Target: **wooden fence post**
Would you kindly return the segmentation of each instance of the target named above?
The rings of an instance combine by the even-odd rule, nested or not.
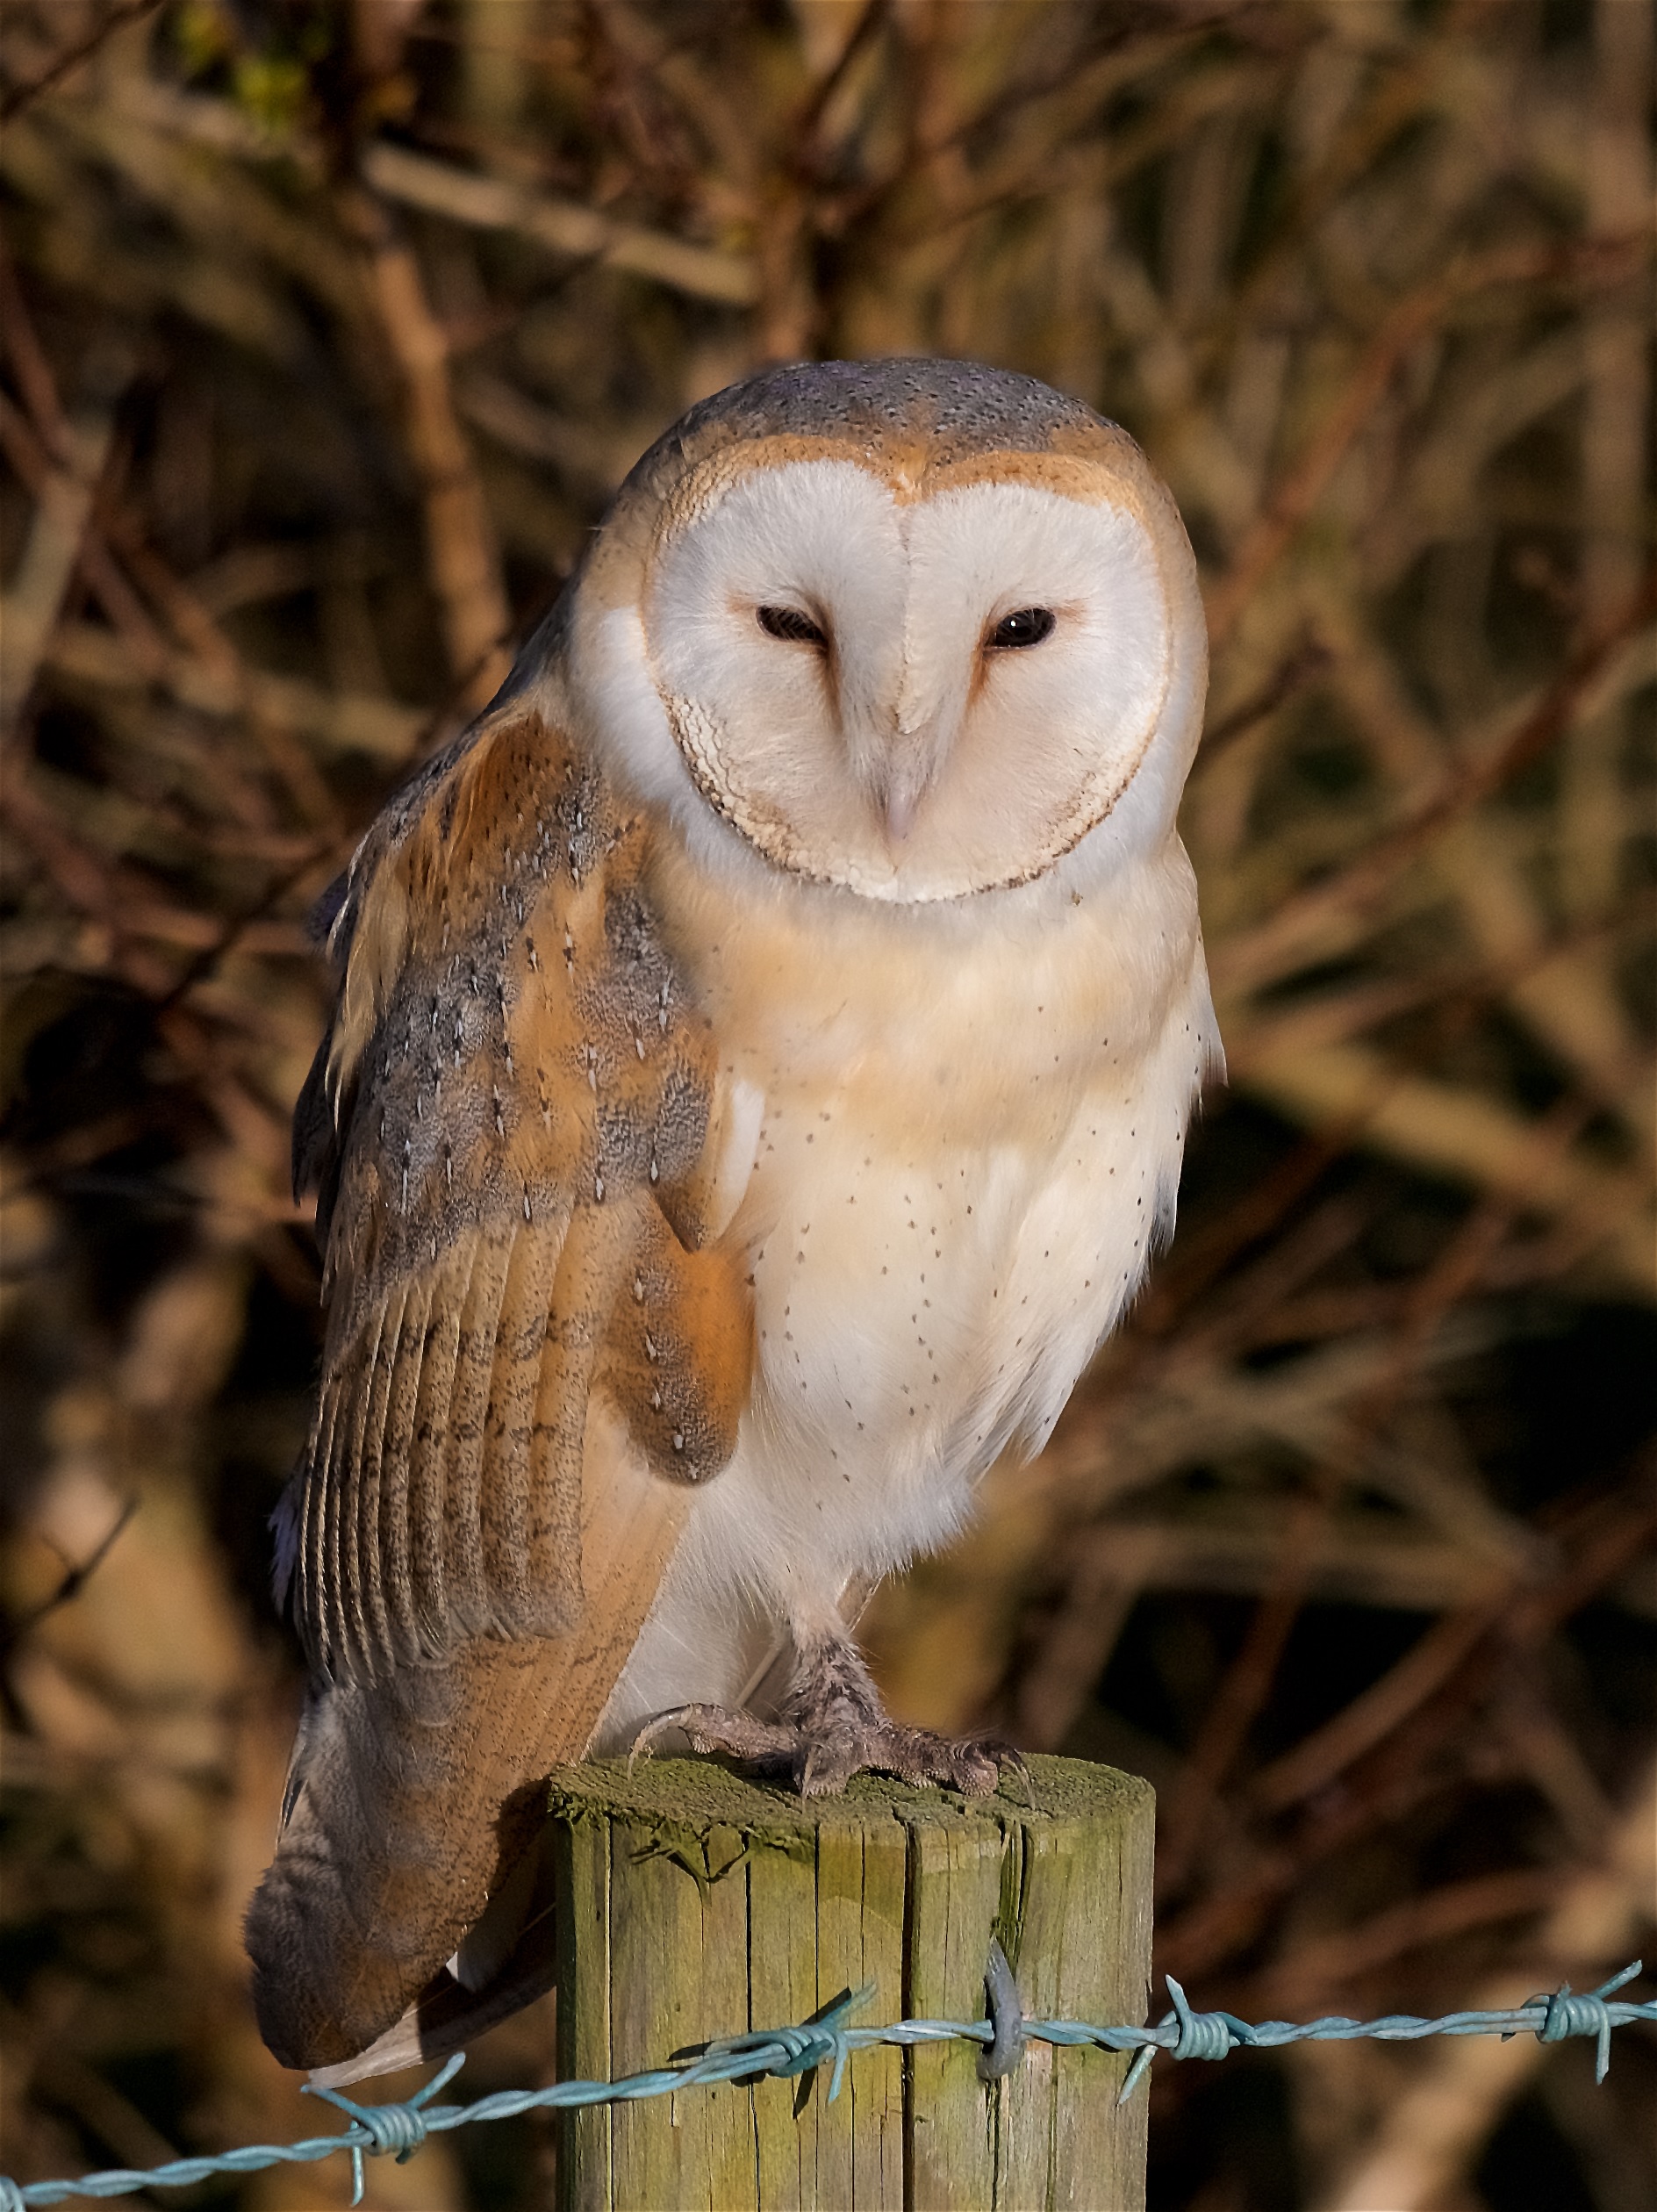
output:
[[[1032,1757],[1035,1809],[1015,1776],[987,1802],[859,1777],[843,1797],[805,1803],[785,1789],[750,1783],[707,1761],[600,1762],[560,1770],[550,1784],[559,1916],[558,2046],[561,2077],[611,2078],[645,2070],[721,2036],[803,2022],[848,1989],[877,1985],[862,2024],[920,2016],[972,2022],[986,2017],[985,1971],[992,1935],[1011,1961],[1026,2015],[1137,2022],[1145,2016],[1150,1958],[1153,1798],[1144,1781],[1081,1762]],[[979,2080],[976,2045],[953,2043],[857,2053],[832,2104],[827,2066],[802,2078],[718,2086],[563,2115],[558,2161],[562,2212],[1134,2212],[1144,2203],[1146,2095],[1115,2106],[1128,2058],[1032,2043],[1014,2072],[993,2084]]]

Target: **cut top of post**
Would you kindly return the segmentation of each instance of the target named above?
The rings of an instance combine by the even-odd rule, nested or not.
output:
[[[753,1842],[786,1851],[826,1829],[864,1830],[890,1822],[949,1832],[984,1822],[1038,1833],[1080,1821],[1119,1822],[1154,1806],[1153,1792],[1143,1778],[1084,1761],[1036,1755],[1028,1759],[1029,1786],[1017,1771],[1008,1771],[993,1794],[974,1799],[934,1786],[914,1786],[881,1775],[859,1774],[836,1794],[805,1799],[790,1784],[751,1779],[710,1758],[656,1758],[595,1760],[560,1768],[548,1780],[548,1808],[554,1820],[614,1819],[659,1827],[664,1837],[729,1828]]]

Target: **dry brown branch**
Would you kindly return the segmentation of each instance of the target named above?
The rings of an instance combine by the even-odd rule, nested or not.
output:
[[[97,482],[110,452],[114,417],[106,410],[73,431],[75,458],[70,469],[52,469],[41,485],[33,524],[23,555],[3,600],[7,647],[0,670],[0,743],[11,736],[28,699],[83,551]]]
[[[161,680],[180,705],[207,716],[227,721],[245,713],[255,727],[307,740],[324,757],[356,753],[395,769],[411,758],[430,717],[384,699],[334,694],[306,680],[247,668],[233,674],[179,655],[168,664]],[[147,673],[129,658],[123,642],[88,625],[72,624],[61,628],[48,657],[61,673],[87,686],[119,693],[143,688]],[[481,661],[474,661],[467,671],[475,681]]]
[[[353,196],[346,203],[348,220],[362,241],[384,334],[405,385],[408,449],[424,495],[427,567],[441,613],[451,675],[467,679],[467,704],[482,706],[506,673],[511,621],[503,587],[496,539],[467,442],[455,414],[448,381],[447,341],[426,297],[423,279],[411,248],[384,211],[367,197]]]
[[[1221,1779],[1233,1764],[1267,1695],[1304,1599],[1318,1542],[1336,1498],[1340,1477],[1362,1462],[1390,1421],[1418,1371],[1426,1347],[1451,1309],[1465,1298],[1510,1229],[1514,1210],[1510,1203],[1488,1202],[1473,1210],[1431,1267],[1420,1276],[1402,1306],[1375,1379],[1352,1400],[1338,1453],[1315,1470],[1308,1490],[1288,1518],[1275,1570],[1235,1661],[1221,1684],[1173,1792],[1166,1799],[1158,1881],[1170,1892],[1183,1886]],[[1553,1116],[1548,1142],[1560,1152],[1576,1134],[1585,1116],[1574,1102]]]
[[[1569,1217],[1601,1241],[1607,1263],[1633,1288],[1650,1282],[1648,1217],[1652,1196],[1646,1174],[1609,1172],[1579,1153],[1564,1153],[1539,1136],[1532,1122],[1501,1103],[1429,1079],[1395,1074],[1389,1059],[1367,1046],[1345,1045],[1304,1049],[1291,1061],[1257,1065],[1250,1078],[1251,1091],[1315,1126],[1326,1125],[1479,1189],[1500,1193],[1530,1211]]]
[[[1371,341],[1339,398],[1299,461],[1254,524],[1207,598],[1210,639],[1216,648],[1223,646],[1245,607],[1257,595],[1266,575],[1315,509],[1354,441],[1410,353],[1459,302],[1500,285],[1525,284],[1566,275],[1575,264],[1589,270],[1608,249],[1589,246],[1575,255],[1562,256],[1556,249],[1504,251],[1440,276],[1397,304]],[[1608,241],[1609,251],[1626,260],[1627,242]]]
[[[1219,720],[1206,727],[1202,742],[1201,765],[1206,766],[1230,746],[1255,731],[1318,675],[1331,658],[1327,649],[1318,639],[1308,638],[1286,657],[1266,681]]]
[[[72,43],[41,72],[28,82],[15,85],[0,97],[0,125],[9,121],[24,108],[60,84],[75,69],[97,54],[118,31],[158,11],[163,0],[118,0],[88,34]]]
[[[0,334],[4,335],[7,357],[38,434],[50,456],[64,466],[73,456],[72,434],[59,401],[56,380],[42,349],[19,284],[11,253],[0,235]]]
[[[1345,912],[1371,908],[1383,896],[1401,871],[1444,826],[1494,794],[1534,763],[1563,735],[1591,686],[1625,645],[1639,636],[1657,614],[1657,570],[1653,570],[1626,601],[1583,640],[1553,686],[1482,758],[1455,768],[1399,823],[1332,880],[1300,893],[1268,922],[1230,943],[1218,968],[1229,988],[1238,991],[1280,972],[1326,922]]]
[[[1293,1948],[1265,1979],[1272,2005],[1289,2018],[1297,2008],[1318,2008],[1331,1981],[1352,1982],[1391,1963],[1402,1954],[1494,1921],[1534,1915],[1558,1903],[1559,1871],[1555,1866],[1512,1869],[1445,1885],[1377,1916],[1359,1930],[1344,1929]]]
[[[1262,1770],[1254,1778],[1252,1791],[1263,1809],[1276,1812],[1315,1795],[1346,1768],[1393,1733],[1450,1677],[1501,1612],[1510,1593],[1506,1584],[1499,1584],[1479,1604],[1444,1615],[1395,1667],[1343,1710],[1334,1721]]]
[[[367,148],[362,162],[364,179],[382,197],[470,226],[513,232],[558,255],[601,263],[669,286],[689,296],[740,307],[752,305],[758,292],[751,264],[744,258],[618,222],[592,210],[535,193],[508,181],[463,170],[387,142]]]
[[[1257,1850],[1245,1871],[1234,1874],[1223,1891],[1180,1913],[1163,1928],[1158,1951],[1180,1977],[1197,1973],[1248,1941],[1268,1908],[1332,1851],[1348,1849],[1382,1821],[1399,1819],[1437,1785],[1430,1763],[1479,1706],[1517,1655],[1535,1649],[1651,1542],[1657,1529],[1657,1493],[1648,1469],[1625,1500],[1597,1501],[1582,1512],[1560,1545],[1570,1545],[1564,1565],[1513,1601],[1427,1700],[1409,1734],[1386,1739],[1365,1757],[1345,1790],[1309,1810],[1291,1843]]]

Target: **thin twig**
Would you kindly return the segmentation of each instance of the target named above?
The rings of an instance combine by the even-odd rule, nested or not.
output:
[[[15,1621],[0,1629],[0,1664],[50,1614],[75,1600],[105,1559],[138,1509],[139,1497],[130,1494],[113,1523],[87,1559],[68,1568],[52,1593]]]
[[[1205,769],[1223,752],[1265,722],[1327,667],[1332,657],[1327,646],[1316,638],[1306,638],[1279,665],[1267,680],[1219,721],[1205,728],[1197,765]]]
[[[1581,247],[1506,248],[1468,261],[1417,289],[1394,307],[1360,358],[1338,402],[1237,549],[1226,570],[1207,595],[1210,643],[1216,649],[1227,641],[1243,610],[1323,496],[1354,441],[1407,356],[1458,302],[1496,287],[1575,277],[1610,281],[1626,273],[1643,240],[1619,238],[1586,241]]]
[[[26,106],[55,86],[77,66],[92,57],[114,32],[158,10],[163,0],[118,0],[118,4],[86,37],[66,50],[37,78],[11,89],[0,98],[0,124],[10,121]]]
[[[1294,950],[1339,915],[1366,910],[1383,897],[1401,871],[1442,827],[1491,796],[1540,758],[1568,728],[1584,697],[1618,651],[1657,615],[1657,568],[1652,569],[1629,600],[1582,641],[1543,698],[1523,715],[1507,737],[1481,759],[1454,767],[1407,817],[1377,839],[1338,873],[1288,899],[1268,921],[1230,941],[1216,961],[1216,971],[1232,990],[1244,990],[1280,972]]]

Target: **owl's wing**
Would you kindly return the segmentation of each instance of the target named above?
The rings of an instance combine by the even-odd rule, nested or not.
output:
[[[751,1321],[742,1267],[710,1240],[731,1210],[745,1169],[712,1034],[680,986],[647,896],[648,836],[542,717],[513,708],[484,725],[387,809],[357,855],[331,938],[344,964],[337,1008],[296,1120],[296,1168],[317,1187],[329,1318],[316,1420],[280,1548],[292,1573],[296,1617],[316,1676],[275,1859],[248,1915],[255,1999],[268,2043],[291,2065],[332,2064],[358,2052],[402,2013],[461,1941],[534,1825],[533,1780],[583,1750],[653,1599],[692,1484],[728,1458],[751,1373]]]

